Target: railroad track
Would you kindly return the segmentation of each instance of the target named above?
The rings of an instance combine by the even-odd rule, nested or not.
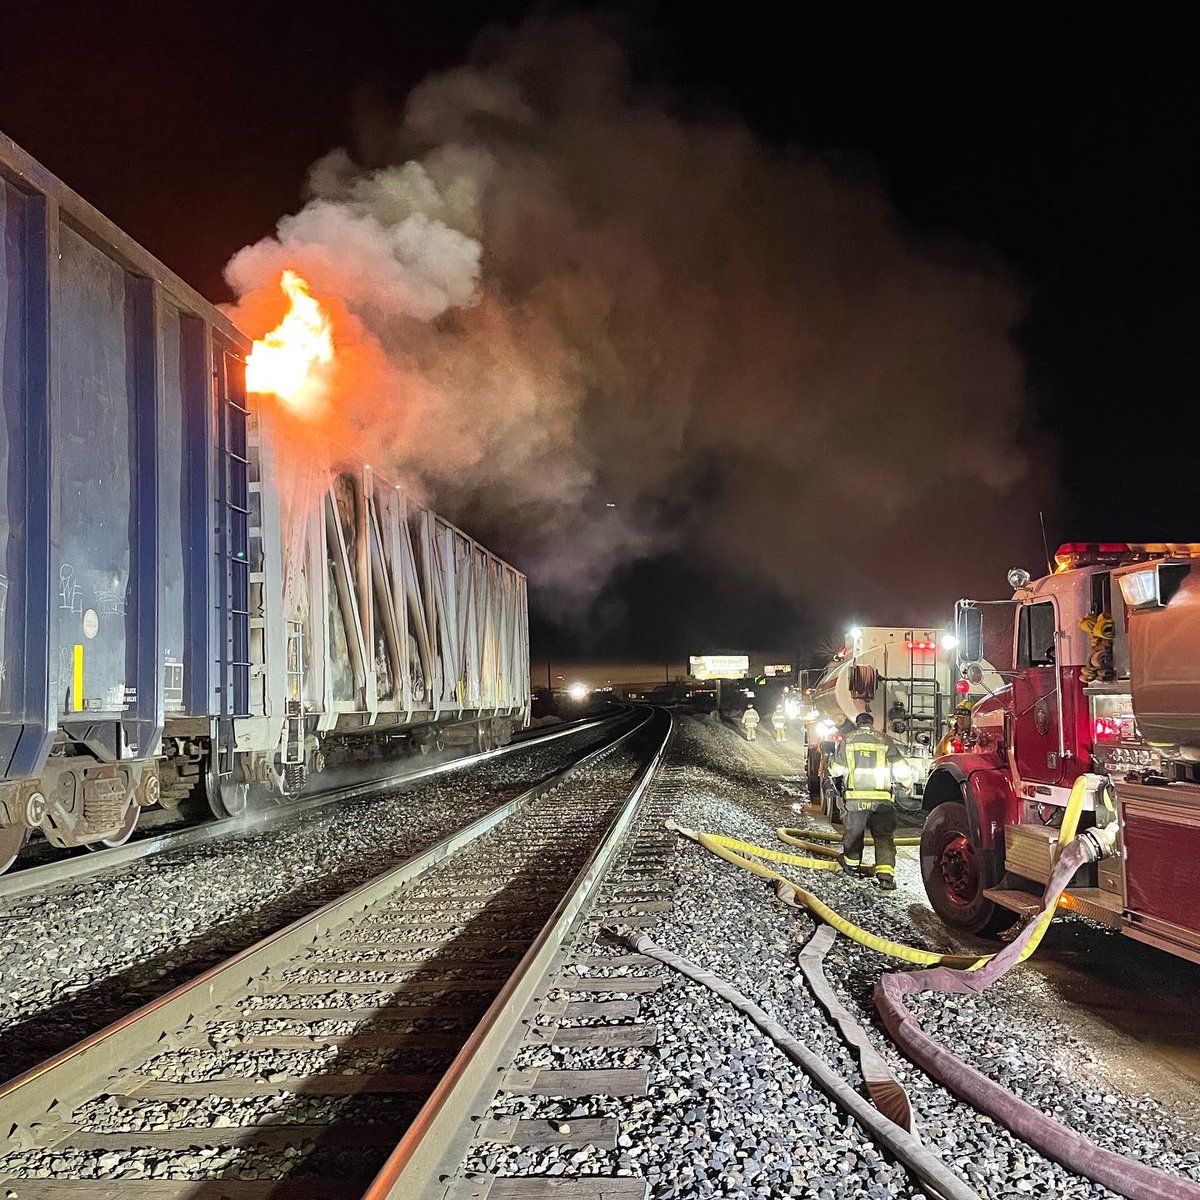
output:
[[[573,1162],[599,1162],[625,1144],[626,1128],[639,1124],[636,1105],[651,1089],[644,1058],[659,1044],[660,1029],[642,1007],[665,983],[661,965],[652,958],[624,951],[605,931],[612,926],[650,930],[674,907],[670,869],[679,842],[663,828],[688,786],[669,765],[660,770],[613,855],[595,899],[576,926],[558,969],[526,1013],[518,1037],[509,1043],[506,1061],[521,1060],[476,1095],[472,1110],[428,1157],[421,1172],[410,1171],[411,1196],[440,1200],[645,1200],[650,1186],[640,1172],[621,1175],[593,1166],[577,1174],[507,1173],[494,1167],[548,1150]],[[537,1116],[527,1113],[530,1100],[536,1106],[548,1103],[560,1109],[604,1113],[596,1116]],[[566,1065],[582,1058],[586,1066]]]
[[[503,747],[385,776],[378,779],[331,789],[275,807],[225,820],[213,819],[138,838],[120,846],[98,850],[50,851],[53,861],[18,864],[0,876],[0,900],[39,893],[163,853],[203,845],[230,835],[263,831],[286,824],[303,813],[399,787],[411,785],[435,776],[465,769],[629,716],[631,709],[624,708],[612,714],[565,723],[541,733],[529,732]]]
[[[668,737],[670,717],[652,710],[627,733],[429,849],[1,1087],[0,1123],[9,1147],[0,1158],[0,1184],[9,1200],[74,1197],[227,1200],[417,1197],[470,1107],[495,1090],[495,1067],[506,1060],[523,1015],[562,958],[563,944],[632,820]]]

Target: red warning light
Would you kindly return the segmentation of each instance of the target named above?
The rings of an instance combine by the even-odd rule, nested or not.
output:
[[[955,682],[955,690],[957,694],[965,696],[970,692],[970,684],[968,680],[964,678],[961,678]]]

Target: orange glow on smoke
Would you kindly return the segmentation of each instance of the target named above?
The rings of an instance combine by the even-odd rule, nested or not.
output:
[[[296,413],[307,415],[314,413],[320,402],[322,389],[321,370],[335,359],[331,320],[310,292],[308,283],[294,271],[284,270],[279,284],[289,300],[289,309],[277,327],[256,341],[246,363],[246,386],[249,393],[272,393]]]

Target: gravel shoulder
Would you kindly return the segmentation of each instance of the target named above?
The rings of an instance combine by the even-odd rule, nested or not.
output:
[[[833,1199],[841,1196],[921,1197],[902,1167],[886,1159],[779,1051],[712,994],[670,973],[662,990],[642,997],[640,1019],[659,1027],[658,1046],[614,1051],[527,1043],[515,1064],[518,1068],[636,1067],[648,1070],[651,1088],[644,1099],[598,1097],[577,1101],[500,1093],[490,1115],[513,1114],[569,1123],[572,1117],[615,1116],[623,1129],[617,1149],[516,1149],[493,1143],[476,1144],[465,1170],[524,1175],[633,1175],[648,1179],[654,1200],[715,1196]],[[1131,1078],[1091,1043],[1088,1023],[1036,969],[1022,968],[980,997],[919,997],[913,1006],[925,1028],[976,1067],[1098,1143],[1200,1183],[1200,1122],[1190,1121],[1144,1089],[1145,1075]],[[796,954],[815,928],[809,916],[781,906],[760,882],[681,839],[665,869],[675,905],[650,932],[656,941],[729,979],[854,1083],[861,1083],[856,1063],[811,997],[796,965]],[[987,1200],[1021,1197],[1106,1198],[1114,1195],[1050,1163],[992,1121],[962,1104],[893,1049],[875,1015],[869,996],[879,975],[900,965],[840,937],[826,960],[827,974],[844,1003],[868,1031],[913,1100],[925,1140]],[[773,846],[775,826],[811,824],[782,772],[764,773],[761,756],[733,731],[709,719],[684,717],[633,838],[659,831],[666,815],[684,824]],[[897,892],[885,896],[868,884],[830,873],[806,873],[805,882],[834,908],[873,931],[933,950],[961,950],[927,909],[915,848],[900,849]],[[1108,935],[1068,920],[1054,935],[1075,942]],[[1056,955],[1059,943],[1048,938],[1044,955]],[[581,953],[601,948],[583,937]]]

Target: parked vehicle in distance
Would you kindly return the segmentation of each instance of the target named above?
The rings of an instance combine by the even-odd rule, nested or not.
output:
[[[837,795],[827,768],[838,738],[852,728],[859,712],[871,712],[876,730],[887,733],[897,744],[908,765],[912,781],[901,800],[911,799],[909,806],[920,812],[920,800],[940,742],[956,701],[969,698],[955,693],[954,639],[947,629],[900,627],[856,627],[847,631],[845,647],[833,658],[806,694],[807,764],[810,795],[820,798],[823,811],[831,818],[837,817]]]

